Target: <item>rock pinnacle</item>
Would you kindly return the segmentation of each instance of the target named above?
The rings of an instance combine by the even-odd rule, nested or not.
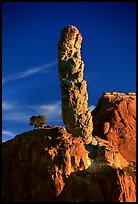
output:
[[[75,137],[81,136],[84,140],[86,144],[90,143],[92,140],[92,132],[93,128],[91,112],[88,108],[88,100],[87,85],[85,80],[83,80],[84,63],[81,59],[81,54],[80,49],[81,47],[82,37],[78,29],[74,26],[67,26],[61,30],[61,35],[60,39],[58,43],[58,70],[59,78],[61,86],[62,114],[63,121],[65,124],[68,132],[72,134]]]

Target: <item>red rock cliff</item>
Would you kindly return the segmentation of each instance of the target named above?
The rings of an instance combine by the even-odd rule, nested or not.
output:
[[[87,201],[100,202],[98,201],[107,202],[122,202],[134,201],[136,200],[135,177],[135,166],[124,159],[113,142],[96,137],[95,138],[95,144],[90,144],[85,146],[81,138],[74,138],[71,134],[67,133],[65,128],[56,126],[51,126],[44,129],[37,129],[18,135],[13,139],[3,143],[2,146],[2,186],[3,202],[45,202],[68,201],[76,202]]]
[[[3,169],[3,200],[9,202],[26,201],[30,202],[35,201],[54,201],[58,195],[62,190],[65,184],[65,179],[73,172],[86,169],[91,164],[90,160],[88,156],[88,152],[85,148],[81,138],[75,138],[66,132],[65,128],[61,127],[52,126],[45,129],[38,129],[27,132],[17,136],[13,139],[9,141],[3,143],[3,159],[2,163]]]
[[[94,125],[93,135],[96,135],[104,139],[112,141],[116,143],[118,147],[120,152],[123,156],[126,159],[135,162],[136,160],[136,93],[134,92],[130,92],[126,94],[122,93],[113,92],[111,93],[104,93],[102,97],[100,99],[98,104],[96,108],[92,113],[93,117],[93,127]]]

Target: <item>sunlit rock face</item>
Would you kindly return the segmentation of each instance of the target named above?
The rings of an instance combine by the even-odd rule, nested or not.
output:
[[[56,201],[78,202],[136,202],[136,171],[135,164],[127,162],[119,152],[115,143],[96,137],[97,144],[92,145],[90,152],[85,149],[85,145],[81,138],[72,137],[72,134],[67,133],[66,129],[60,126],[48,126],[41,129],[36,129],[23,133],[8,141],[2,144],[2,196],[3,202],[58,202]],[[91,144],[86,145],[90,146]]]
[[[62,105],[62,117],[67,129],[67,131],[76,137],[81,136],[84,140],[86,144],[90,143],[92,140],[92,131],[93,129],[91,112],[88,108],[88,101],[87,84],[85,80],[83,80],[84,63],[81,59],[81,54],[80,49],[81,47],[82,37],[78,29],[74,26],[67,26],[61,31],[61,35],[60,39],[58,43],[58,67],[59,77],[61,85]]]
[[[39,129],[35,129],[18,135],[13,139],[3,143],[2,148],[2,190],[3,202],[54,202],[62,191],[65,185],[66,180],[72,172],[81,171],[85,170],[91,165],[91,161],[88,156],[89,152],[85,148],[84,143],[81,138],[74,138],[71,134],[67,133],[66,129],[60,126],[48,126],[45,128]]]
[[[136,162],[136,93],[134,92],[123,93],[113,92],[105,92],[100,99],[96,107],[92,112],[93,120],[93,135],[95,135],[102,138],[116,143],[120,152],[124,158],[130,161]]]

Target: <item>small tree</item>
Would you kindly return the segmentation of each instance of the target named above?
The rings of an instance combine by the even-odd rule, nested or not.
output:
[[[37,127],[36,126],[37,120],[37,116],[33,116],[30,118],[30,122],[29,125]]]
[[[46,117],[43,115],[39,115],[37,116],[31,116],[29,125],[34,126],[36,128],[43,128],[46,124]]]

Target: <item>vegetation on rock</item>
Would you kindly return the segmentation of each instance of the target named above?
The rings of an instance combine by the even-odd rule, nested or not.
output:
[[[36,116],[31,116],[29,125],[34,126],[36,128],[44,128],[44,127],[46,124],[46,117],[43,115],[40,115]]]

